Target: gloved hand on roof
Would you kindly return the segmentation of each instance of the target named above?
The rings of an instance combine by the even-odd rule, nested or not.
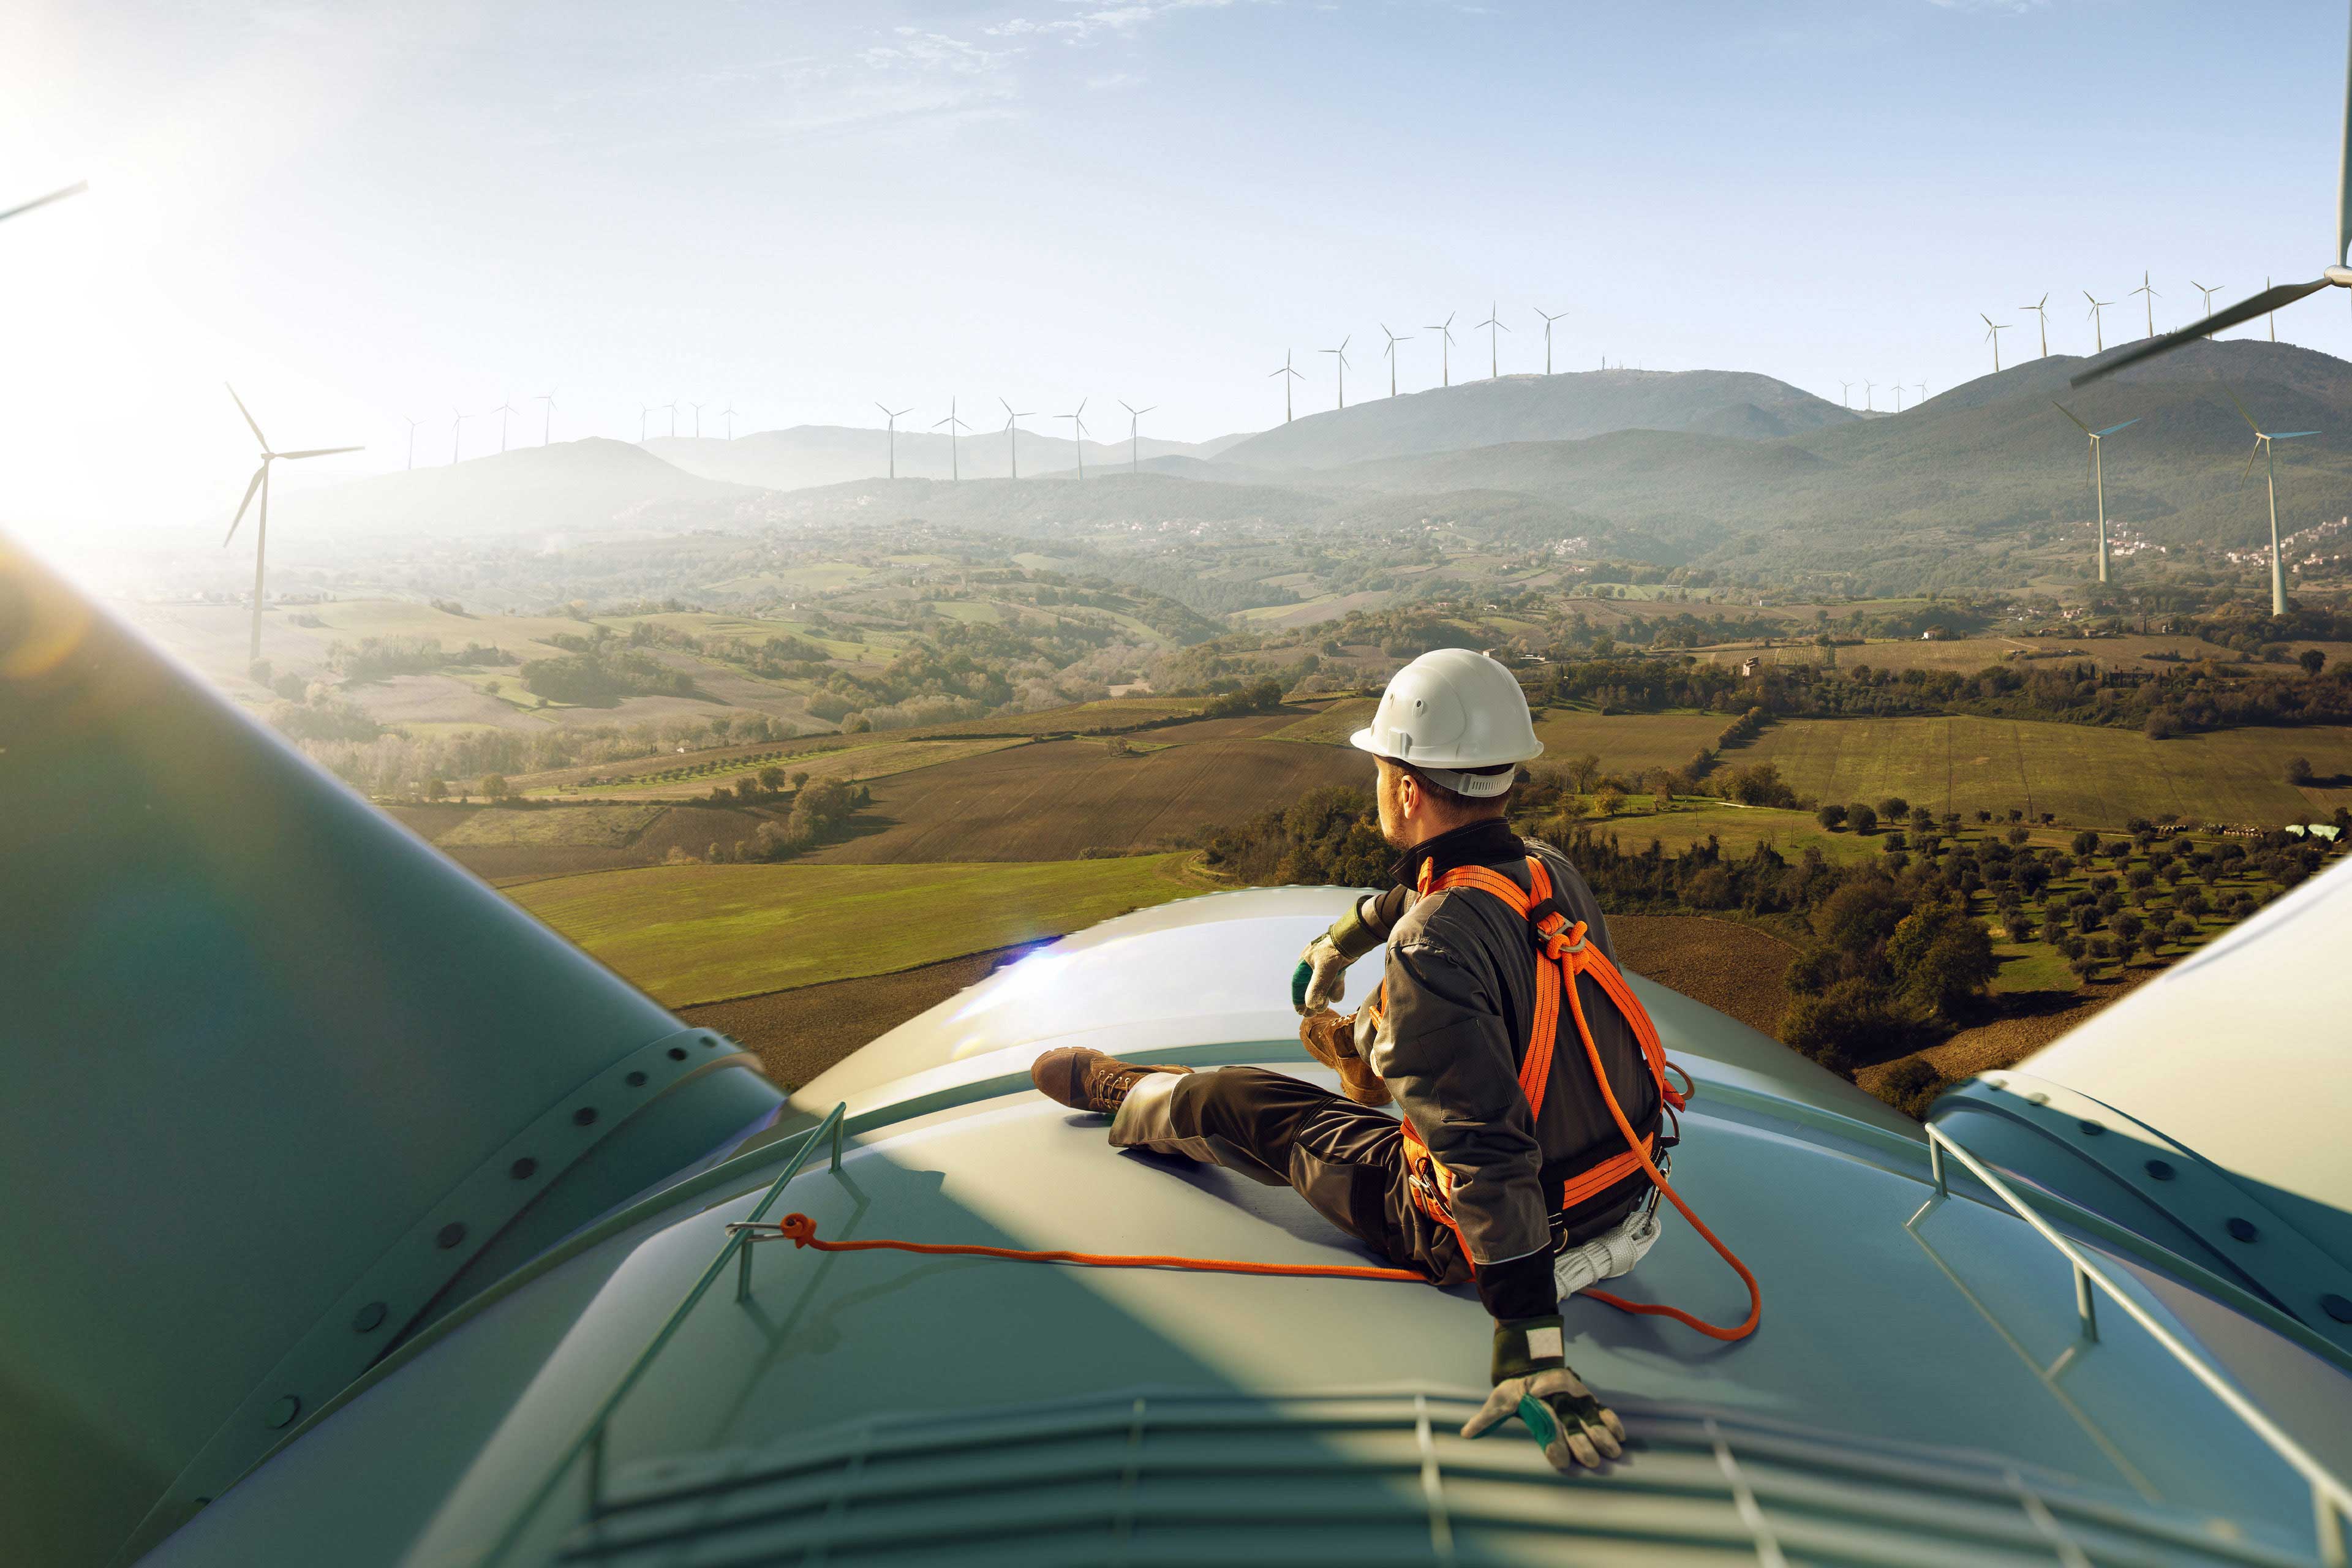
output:
[[[1495,1386],[1479,1412],[1462,1428],[1463,1436],[1475,1438],[1514,1415],[1523,1421],[1554,1468],[1566,1473],[1577,1466],[1597,1468],[1602,1458],[1621,1458],[1625,1427],[1614,1412],[1602,1405],[1564,1361],[1561,1318],[1555,1316],[1496,1323],[1493,1365]]]

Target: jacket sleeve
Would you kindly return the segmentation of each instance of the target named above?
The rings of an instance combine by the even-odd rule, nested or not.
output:
[[[1493,976],[1416,931],[1389,948],[1384,1008],[1372,1036],[1370,1064],[1391,1086],[1402,1110],[1454,1182],[1453,1213],[1489,1313],[1502,1321],[1548,1315],[1559,1310],[1551,1260],[1549,1223],[1539,1180],[1541,1152],[1530,1112],[1517,1081],[1516,1053],[1492,989]]]

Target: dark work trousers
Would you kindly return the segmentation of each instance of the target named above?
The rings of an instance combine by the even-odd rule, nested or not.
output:
[[[1454,1233],[1420,1210],[1408,1185],[1403,1138],[1398,1118],[1282,1074],[1254,1067],[1236,1066],[1186,1075],[1171,1089],[1167,1110],[1179,1137],[1213,1137],[1231,1143],[1289,1183],[1322,1215],[1401,1267],[1418,1269],[1441,1285],[1468,1281],[1472,1273]]]

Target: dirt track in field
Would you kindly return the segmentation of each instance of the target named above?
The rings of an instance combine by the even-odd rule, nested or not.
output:
[[[1370,768],[1360,754],[1341,749],[1247,738],[1256,727],[1278,727],[1289,718],[1274,716],[1181,726],[1136,737],[1165,748],[1121,757],[1097,740],[1052,741],[877,781],[871,785],[874,803],[858,819],[859,836],[808,857],[817,862],[862,863],[1048,860],[1076,858],[1089,848],[1121,850],[1157,845],[1235,820],[1323,784],[1369,783]]]
[[[778,1083],[803,1084],[860,1046],[981,980],[1024,948],[1011,948],[971,955],[890,974],[840,981],[679,1010],[689,1023],[717,1029],[752,1049]],[[1621,960],[1636,971],[1769,1034],[1777,1023],[1781,1004],[1780,976],[1795,954],[1792,948],[1753,928],[1706,918],[1627,916],[1610,921]]]

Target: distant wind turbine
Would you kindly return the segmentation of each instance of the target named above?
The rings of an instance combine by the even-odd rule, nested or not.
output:
[[[453,409],[453,446],[452,465],[457,464],[459,460],[461,443],[462,425],[470,416]]]
[[[1539,308],[1533,308],[1544,322],[1545,355],[1545,373],[1549,377],[1552,373],[1552,332],[1553,323],[1565,316],[1566,312],[1555,313],[1543,312]]]
[[[1490,331],[1490,378],[1498,378],[1498,340],[1500,331],[1511,330],[1499,321],[1498,305],[1490,300],[1490,318],[1486,321],[1476,324],[1476,328],[1483,328]]]
[[[732,407],[730,399],[726,408],[722,410],[720,416],[726,422],[726,440],[732,441],[732,419],[736,415],[736,411]]]
[[[1076,456],[1077,478],[1081,482],[1084,477],[1083,459],[1083,439],[1086,430],[1081,417],[1087,400],[1083,398],[1077,408],[1071,413],[1056,416],[1070,420],[1073,425],[1073,444]]]
[[[1006,427],[1010,458],[1011,478],[1017,480],[1017,418],[1034,416],[1034,411],[1014,411],[1007,402],[1000,397],[1000,403],[1005,407],[1008,416]]]
[[[2254,444],[2241,480],[2250,472],[2254,455],[2261,455],[2265,461],[2269,507],[2272,616],[2284,616],[2287,612],[2284,585],[2284,569],[2277,516],[2273,445],[2276,440],[2305,437],[2319,433],[2312,430],[2273,433],[2263,432],[2242,402],[2225,385],[2223,389],[2254,434]]]
[[[413,471],[415,435],[416,430],[423,422],[415,418],[404,416],[409,426],[407,445],[406,468]]]
[[[249,643],[248,664],[258,661],[260,654],[261,618],[264,600],[268,512],[271,466],[277,459],[294,460],[362,450],[358,447],[274,452],[253,417],[230,386],[230,395],[257,439],[261,459],[224,542],[224,549],[233,541],[236,531],[258,490],[261,503],[257,521],[255,583]]]
[[[1142,415],[1154,411],[1157,405],[1150,405],[1139,410],[1127,405],[1121,399],[1120,405],[1130,413],[1131,475],[1139,472],[1139,419]]]
[[[549,444],[551,428],[551,414],[556,406],[551,390],[550,394],[535,395],[531,400],[541,402],[545,405],[543,409],[542,441],[543,447]]]
[[[1874,398],[1875,383],[1865,380],[1864,384],[1865,387],[1865,412],[1874,412]]]
[[[673,402],[664,406],[670,415],[670,437],[674,439],[677,436],[677,414],[679,405],[677,401]]]
[[[1916,384],[1920,399],[1924,402],[1927,395],[1927,384],[1923,382]]]
[[[2212,315],[2211,300],[2212,295],[2227,286],[2205,286],[2191,279],[2192,288],[2198,289],[2203,298],[2202,309],[2205,315]]]
[[[696,439],[700,439],[699,422],[700,414],[707,405],[703,403],[692,403],[688,405],[694,412],[694,436]]]
[[[641,405],[641,416],[640,441],[641,445],[647,439],[647,416],[659,405]]]
[[[2104,510],[2103,439],[2137,421],[2137,417],[2098,431],[2093,431],[2071,411],[2053,401],[2053,405],[2088,437],[2091,476],[2095,488],[2097,526],[2097,581],[2104,584],[2109,581],[2110,566],[2108,539]]]
[[[1842,389],[1842,405],[1850,408],[1850,390],[1853,383],[1850,381],[1842,381],[1840,384]]]
[[[1895,412],[1900,412],[1902,408],[1902,396],[1905,384],[1897,383],[1893,384],[1895,403]]]
[[[2008,324],[1995,324],[1990,318],[1980,313],[1980,319],[1984,321],[1988,328],[1987,338],[1993,345],[1995,371],[1999,373],[2001,367],[2000,359],[1998,337],[1999,331],[2009,330]]]
[[[2268,330],[2269,342],[2276,343],[2275,324],[2275,310],[2265,312]],[[2265,283],[2265,294],[2273,292],[2271,278],[2266,275]],[[2348,126],[2347,130],[2352,130],[2352,126]]]
[[[1345,350],[1351,339],[1351,333],[1336,348],[1320,350],[1317,352],[1334,354],[1337,360],[1338,380],[1338,407],[1344,411],[1344,373],[1348,363]]]
[[[1399,342],[1411,340],[1411,335],[1400,336],[1394,333],[1382,323],[1381,328],[1388,339],[1384,353],[1391,363],[1391,397],[1397,395],[1397,355],[1396,347]]]
[[[501,418],[499,452],[503,454],[508,448],[508,427],[510,417],[519,412],[511,407],[510,403],[504,403],[489,412],[499,414]]]
[[[874,405],[885,413],[887,425],[888,467],[888,478],[895,479],[895,419],[909,412],[912,408],[892,411],[877,401]]]
[[[960,458],[958,431],[971,427],[958,417],[955,399],[951,396],[950,414],[946,418],[934,424],[933,429],[945,426],[950,430],[951,480],[960,481]]]
[[[1292,421],[1292,397],[1293,383],[1303,376],[1292,367],[1290,351],[1286,350],[1286,364],[1268,374],[1269,377],[1279,376],[1288,378],[1284,381],[1286,405],[1286,424]]]
[[[2142,287],[2129,292],[2146,296],[2147,316],[2147,336],[2151,339],[2155,338],[2152,310],[2154,298],[2159,297],[2150,285],[2148,273],[2144,269]]]
[[[2033,312],[2039,317],[2039,330],[2041,354],[2042,358],[2048,356],[2046,306],[2048,296],[2046,291],[2040,300],[2033,304],[2020,307],[2020,309]]]
[[[1442,339],[1442,384],[1450,387],[1450,346],[1452,340],[1450,324],[1458,312],[1450,313],[1444,322],[1425,326],[1425,330],[1440,332]]]
[[[2095,323],[2095,353],[2104,353],[2103,320],[2101,313],[2105,308],[2111,308],[2114,301],[2099,301],[2085,289],[2084,295],[2091,307],[2087,313]]]

